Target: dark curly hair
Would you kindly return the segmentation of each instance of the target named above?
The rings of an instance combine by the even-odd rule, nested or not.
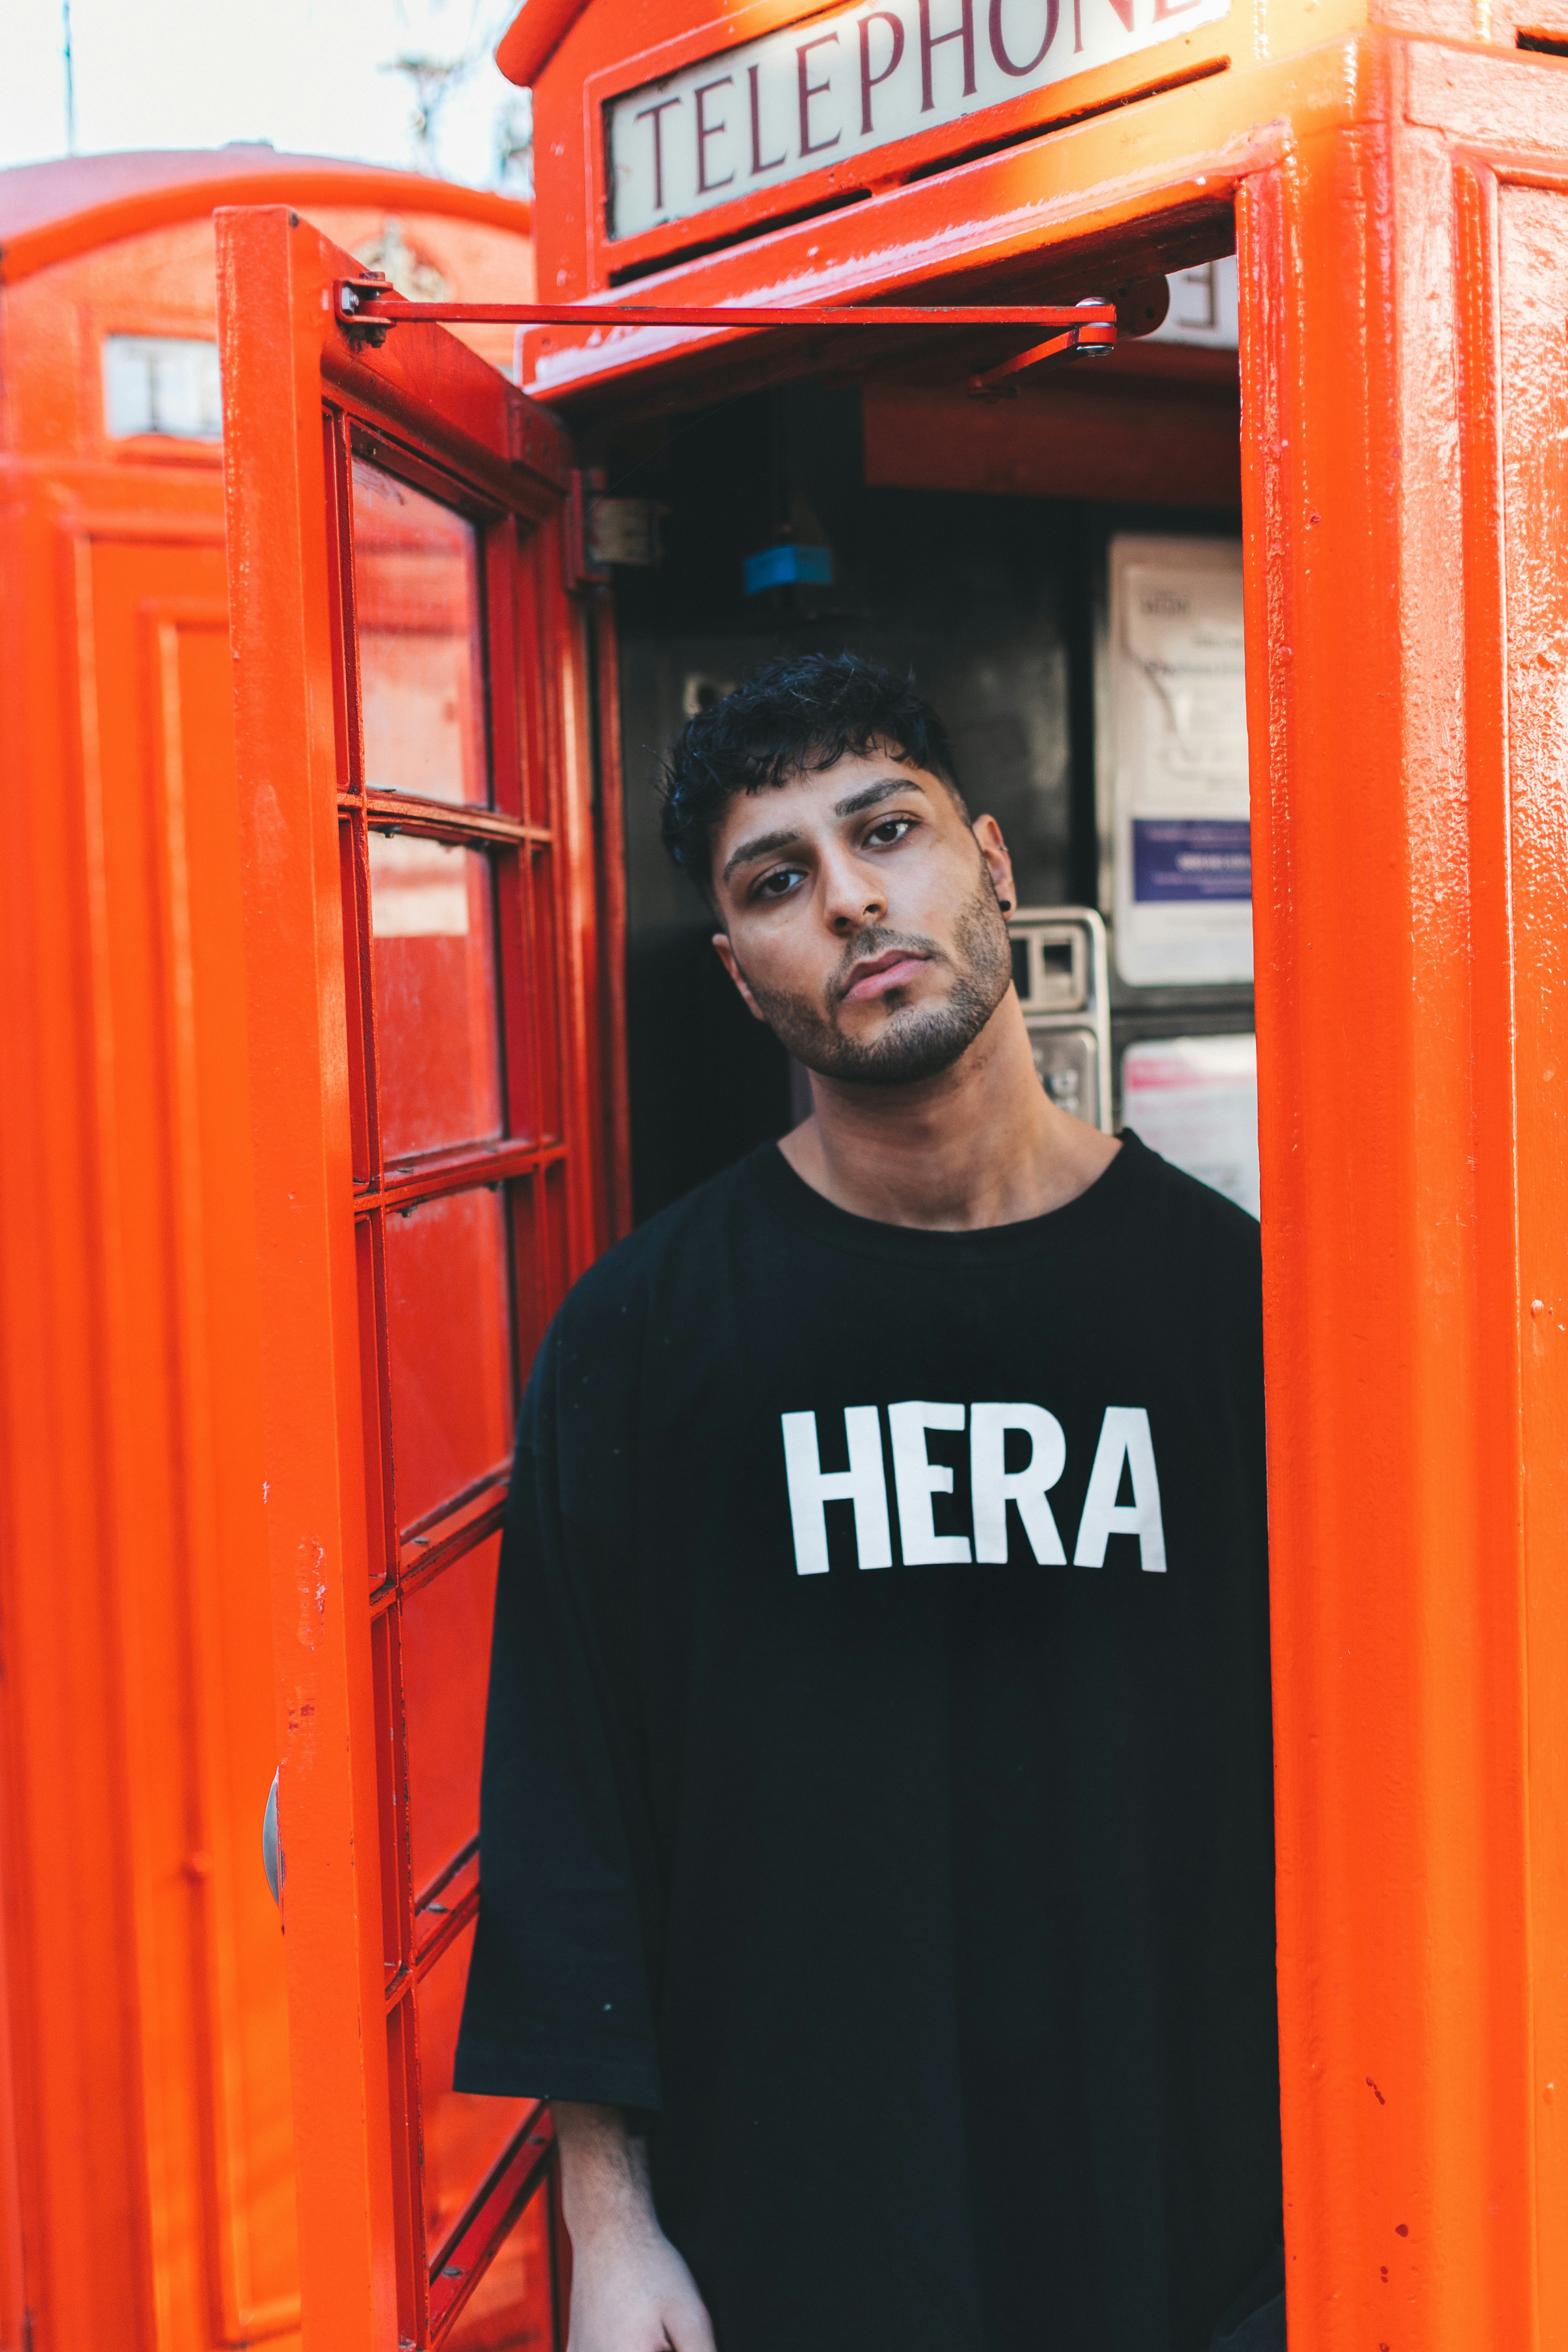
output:
[[[781,785],[794,776],[820,772],[847,755],[867,756],[878,751],[941,777],[963,805],[948,737],[938,713],[916,692],[913,683],[850,652],[795,656],[771,662],[726,696],[692,717],[673,741],[663,764],[661,834],[669,856],[712,898],[710,861],[713,833],[724,808],[734,796]]]

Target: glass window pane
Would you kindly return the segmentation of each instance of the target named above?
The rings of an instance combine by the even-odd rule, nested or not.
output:
[[[416,1897],[477,1832],[484,1719],[500,1536],[493,1536],[408,1594],[402,1603],[402,1654],[412,1874]]]
[[[105,337],[102,351],[106,435],[111,439],[154,435],[186,440],[218,440],[222,434],[221,381],[218,345],[213,341],[122,334]]]
[[[552,2321],[548,2199],[542,2190],[534,2197],[500,2247],[493,2262],[443,2343],[443,2352],[549,2352],[555,2340]]]
[[[512,1339],[505,1210],[500,1190],[480,1188],[441,1196],[386,1219],[384,1255],[387,1299],[395,1482],[399,1525],[405,1528],[503,1465],[510,1452],[513,1417]]]
[[[483,803],[489,799],[482,689],[479,571],[477,531],[464,518],[360,457],[353,461],[353,518],[364,782],[372,791],[407,793],[450,803]]]
[[[415,1994],[418,2017],[426,2248],[433,2256],[459,2218],[467,2203],[528,2113],[530,2101],[458,2093],[451,2089],[457,2038],[475,1928],[467,1927],[419,1980]]]
[[[390,1160],[498,1136],[504,1126],[497,1012],[492,871],[486,853],[417,836],[371,832],[368,844],[377,1045],[378,1098],[384,1154]]]

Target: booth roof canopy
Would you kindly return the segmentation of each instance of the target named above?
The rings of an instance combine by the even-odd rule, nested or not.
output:
[[[0,281],[14,282],[67,256],[227,205],[273,201],[272,189],[295,203],[398,205],[410,212],[448,214],[531,236],[532,209],[526,202],[421,174],[341,159],[279,153],[263,142],[235,142],[216,150],[128,152],[64,159],[0,170]]]
[[[589,0],[523,0],[523,5],[497,47],[496,60],[501,72],[520,86],[530,87],[587,5]]]

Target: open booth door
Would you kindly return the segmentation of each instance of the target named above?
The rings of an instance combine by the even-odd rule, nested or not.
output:
[[[306,2345],[334,2352],[552,2344],[556,2332],[549,2111],[539,2102],[456,2095],[451,2065],[477,1903],[478,1794],[490,1614],[515,1408],[539,1335],[568,1284],[611,1236],[613,1177],[601,1081],[605,937],[591,763],[592,632],[563,572],[569,445],[555,423],[439,327],[407,328],[384,350],[336,323],[330,289],[356,266],[295,215],[273,208],[219,213],[218,258],[263,1331],[265,1475],[278,1687],[279,1793]]]

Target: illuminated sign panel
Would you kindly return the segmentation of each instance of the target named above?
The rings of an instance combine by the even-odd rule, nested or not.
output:
[[[615,99],[605,110],[612,236],[622,239],[776,187],[926,130],[936,128],[1165,41],[1228,15],[1228,0],[881,0],[811,19],[713,57]]]

